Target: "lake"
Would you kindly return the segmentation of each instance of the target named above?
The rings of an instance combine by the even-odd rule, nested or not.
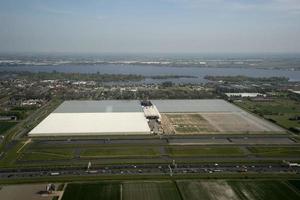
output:
[[[34,66],[0,67],[0,71],[18,71],[41,72],[51,72],[53,71],[69,73],[96,73],[98,72],[102,74],[134,74],[146,76],[169,75],[179,75],[192,76],[196,76],[199,78],[191,78],[169,79],[168,80],[179,83],[201,83],[208,82],[203,78],[208,75],[215,76],[234,76],[239,75],[253,77],[288,77],[292,81],[300,81],[300,71],[284,70],[274,69],[240,68],[226,67],[228,68],[200,67],[176,67],[148,65],[117,64],[100,64],[96,65],[64,65],[52,66],[54,65],[46,66]],[[153,83],[165,81],[166,80],[160,80],[146,79],[145,83]]]

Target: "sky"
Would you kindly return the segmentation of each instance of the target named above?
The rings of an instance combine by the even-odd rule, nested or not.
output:
[[[35,52],[42,53],[46,52],[57,53],[65,52],[72,53],[300,53],[300,0],[0,0],[0,52]]]

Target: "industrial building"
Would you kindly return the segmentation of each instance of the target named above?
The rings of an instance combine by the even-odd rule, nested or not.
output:
[[[242,111],[241,109],[223,100],[219,99],[204,99],[190,100],[187,99],[183,100],[151,100],[151,101],[157,108],[161,113],[187,113],[206,112],[238,112]]]
[[[251,114],[246,112],[238,107],[223,100],[214,100],[153,100],[149,101],[125,100],[80,101],[65,101],[53,112],[29,133],[29,136],[77,136],[100,135],[132,135],[137,134],[141,135],[160,134],[178,133],[181,131],[169,131],[174,129],[181,130],[192,130],[196,133],[205,132],[200,130],[206,130],[205,133],[216,132],[220,133],[227,132],[249,132],[284,131],[281,128],[265,120],[258,118]],[[195,115],[198,116],[196,121]]]
[[[62,104],[36,127],[31,131],[29,132],[29,136],[59,136],[100,135],[116,135],[139,134],[150,134],[150,130],[147,119],[146,119],[141,105],[139,101],[113,101],[106,100],[102,101],[66,101]]]

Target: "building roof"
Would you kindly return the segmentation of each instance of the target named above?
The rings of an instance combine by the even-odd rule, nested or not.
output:
[[[152,103],[156,106],[160,113],[161,112],[185,112],[183,113],[192,112],[238,112],[242,111],[241,109],[223,100],[217,99],[212,99],[206,100],[208,99],[202,100],[151,100]]]
[[[29,136],[57,136],[80,135],[102,135],[111,134],[109,135],[118,134],[150,134],[150,129],[146,119],[143,113],[127,113],[123,112],[119,113],[113,112],[115,113],[53,113],[51,114],[29,133]]]
[[[53,113],[84,113],[115,112],[143,112],[139,101],[135,100],[102,100],[100,101],[66,101],[61,104]]]

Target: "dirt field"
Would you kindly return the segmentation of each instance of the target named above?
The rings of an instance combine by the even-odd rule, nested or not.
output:
[[[204,133],[215,132],[218,130],[217,129],[213,127],[210,123],[199,114],[164,114],[163,117],[164,120],[162,122],[165,127],[166,132],[172,132],[172,131],[178,134],[199,134]]]
[[[46,197],[39,194],[39,192],[44,191],[46,187],[46,184],[34,184],[32,185],[18,185],[4,186],[0,186],[1,187],[0,192],[0,199],[7,200],[52,200],[53,197],[52,196]]]
[[[276,131],[281,131],[281,130],[265,121],[261,119],[257,118],[245,113],[202,113],[201,115],[210,123],[221,132],[255,132]]]
[[[284,130],[273,124],[269,122],[262,119],[256,117],[248,113],[244,112],[222,112],[218,113],[182,113],[162,114],[162,127],[165,133],[170,134],[196,134],[219,133],[224,133],[228,132],[233,133],[233,132],[256,133],[270,132],[271,131],[276,132],[280,132],[284,131]]]

